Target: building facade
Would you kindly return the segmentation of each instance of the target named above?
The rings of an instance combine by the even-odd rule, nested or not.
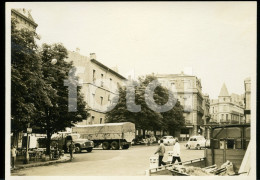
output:
[[[234,94],[229,95],[227,88],[225,84],[223,84],[218,99],[215,99],[211,100],[210,105],[210,110],[211,118],[210,122],[220,124],[239,124],[244,123],[244,112],[243,95],[239,95],[232,93]]]
[[[245,108],[244,112],[245,118],[246,123],[250,123],[251,121],[251,114],[250,116],[251,112],[251,79],[249,78],[247,78],[244,80],[245,94],[244,100],[245,104]]]
[[[80,52],[76,52],[68,51],[68,57],[66,61],[72,61],[74,66],[80,71],[77,75],[82,82],[82,92],[84,96],[84,100],[85,100],[87,104],[87,108],[91,110],[89,110],[90,116],[85,120],[77,124],[83,125],[96,124],[101,124],[105,123],[105,114],[108,106],[112,103],[112,99],[117,93],[117,87],[122,85],[127,80],[123,76],[118,73],[116,69],[109,68],[96,60],[96,55],[93,53],[90,54],[90,57],[83,56],[78,53]]]
[[[157,74],[156,76],[160,82],[161,82],[168,85],[169,86],[173,87],[173,92],[177,92],[177,98],[180,102],[181,104],[184,108],[184,112],[183,114],[185,118],[185,127],[180,130],[179,135],[177,131],[175,135],[175,136],[183,138],[184,137],[189,137],[193,135],[197,135],[202,133],[203,129],[200,127],[204,124],[204,120],[203,118],[204,114],[203,101],[203,96],[202,91],[201,80],[199,79],[195,76],[190,75],[186,75],[182,73],[180,74]]]
[[[31,11],[23,8],[21,9],[11,9],[11,17],[17,20],[17,22],[18,22],[16,26],[17,26],[17,30],[18,29],[26,28],[30,30],[35,31],[38,25],[38,23],[37,25],[31,15]]]

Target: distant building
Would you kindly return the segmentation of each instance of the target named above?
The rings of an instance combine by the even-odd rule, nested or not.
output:
[[[218,99],[211,100],[210,105],[210,110],[211,118],[210,122],[224,124],[237,124],[244,123],[244,112],[243,95],[239,95],[232,93],[234,94],[229,95],[227,88],[225,84],[223,84]]]
[[[21,9],[11,9],[11,17],[16,19],[18,23],[17,22],[17,27],[18,29],[27,28],[27,29],[35,31],[38,25],[38,23],[37,25],[31,15],[31,10],[27,10],[23,8]]]
[[[186,75],[182,73],[180,74],[157,74],[156,77],[162,82],[164,82],[173,87],[173,91],[176,87],[177,97],[181,104],[184,108],[184,112],[183,114],[185,118],[185,127],[180,130],[180,132],[176,132],[175,136],[178,137],[178,136],[183,137],[188,137],[192,135],[194,135],[203,134],[201,126],[204,124],[203,114],[204,116],[203,99],[202,88],[201,84],[201,80],[196,77],[197,76],[190,75]]]
[[[249,78],[247,78],[244,80],[245,94],[244,100],[245,104],[245,108],[244,112],[245,118],[246,123],[250,123],[251,121],[251,79]]]
[[[204,94],[203,97],[203,101],[202,106],[204,110],[204,114],[202,118],[204,123],[204,125],[208,124],[210,120],[211,116],[210,115],[210,101],[209,96],[208,94]],[[202,126],[203,131],[203,135],[207,138],[209,138],[210,134],[210,132],[207,128],[203,127]]]
[[[77,124],[83,125],[96,124],[101,124],[105,123],[105,115],[107,108],[107,106],[111,104],[113,96],[117,94],[116,90],[118,85],[122,85],[126,78],[121,75],[117,72],[106,66],[100,62],[96,60],[96,54],[91,52],[90,57],[83,56],[78,53],[80,52],[73,52],[69,51],[68,55],[68,59],[65,61],[72,61],[74,66],[78,68],[78,69],[83,68],[83,73],[79,72],[77,75],[83,82],[82,88],[82,92],[84,96],[84,100],[87,102],[87,106],[90,110],[90,116],[85,120]]]

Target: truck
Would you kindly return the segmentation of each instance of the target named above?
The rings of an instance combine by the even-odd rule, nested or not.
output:
[[[81,138],[85,138],[93,141],[94,143],[94,147],[96,147],[102,144],[103,151],[104,150],[112,149],[114,150],[123,149],[127,149],[130,147],[131,143],[135,137],[135,124],[134,124],[130,122],[123,122],[121,123],[107,123],[103,124],[85,125],[77,125],[74,127],[72,127],[72,133],[76,133],[81,135]]]
[[[69,148],[69,146],[71,143],[71,141],[73,141],[75,146],[75,153],[79,153],[83,150],[87,150],[85,151],[90,152],[92,151],[94,146],[94,142],[90,140],[85,138],[81,138],[80,135],[81,134],[71,133],[61,133],[63,132],[57,134],[57,135],[52,138],[52,141],[56,143],[60,146],[62,146],[61,148],[66,152],[68,152]]]

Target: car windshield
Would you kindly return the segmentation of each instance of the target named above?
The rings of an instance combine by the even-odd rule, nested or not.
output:
[[[190,138],[190,141],[193,141],[193,138]]]
[[[162,139],[167,139],[167,137],[163,137]]]

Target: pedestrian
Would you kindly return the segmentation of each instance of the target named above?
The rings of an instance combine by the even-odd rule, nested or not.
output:
[[[180,147],[177,137],[174,143],[173,149],[173,153],[172,164],[174,164],[177,159],[179,161],[177,162],[181,162],[180,153]],[[182,163],[180,163],[178,164],[182,165]]]
[[[16,156],[17,151],[14,145],[12,145],[11,152],[11,167],[14,168],[15,168],[15,164]]]
[[[159,158],[159,166],[163,165],[167,165],[166,164],[164,161],[163,163],[163,159],[165,151],[165,147],[163,143],[163,140],[160,140],[160,144],[157,150],[154,154],[157,154],[158,152]]]
[[[73,158],[73,154],[75,146],[72,140],[70,145],[69,145],[70,159],[71,161]]]

